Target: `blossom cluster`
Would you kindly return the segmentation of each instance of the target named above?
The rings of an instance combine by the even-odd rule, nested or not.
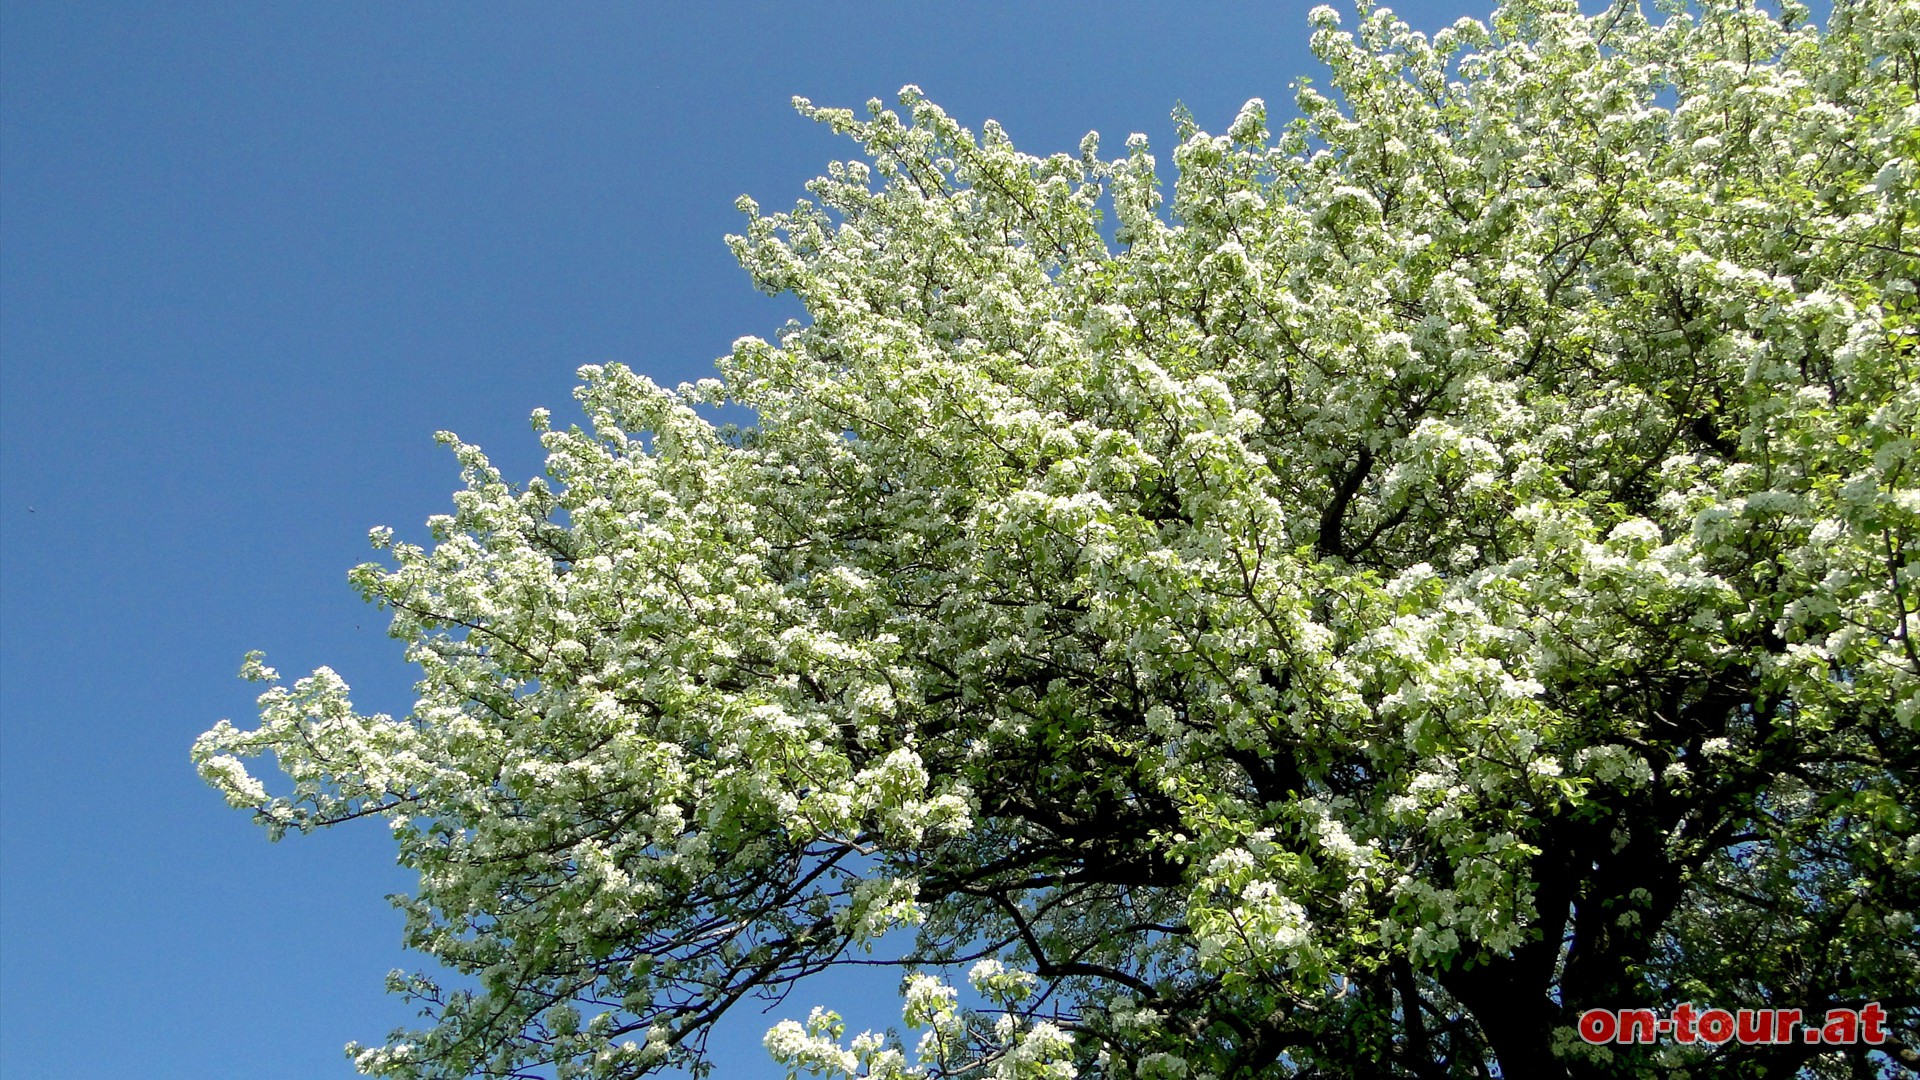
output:
[[[216,725],[193,751],[203,777],[275,834],[382,815],[420,887],[404,899],[409,942],[462,977],[398,979],[431,1022],[354,1058],[372,1076],[628,1076],[699,1061],[705,1032],[731,1004],[914,934],[903,1016],[920,1041],[846,1031],[830,1009],[776,1025],[766,1046],[789,1070],[826,1076],[1195,1077],[1344,1070],[1363,1060],[1528,1076],[1597,1063],[1568,1019],[1592,1003],[1682,1001],[1735,985],[1805,1000],[1908,996],[1920,874],[1914,785],[1920,735],[1917,222],[1919,16],[1911,0],[1841,3],[1823,31],[1799,7],[1713,0],[1651,20],[1631,1],[1587,17],[1573,0],[1518,0],[1429,36],[1362,2],[1354,31],[1329,7],[1309,18],[1331,92],[1299,83],[1296,120],[1276,132],[1258,99],[1215,136],[1181,113],[1171,184],[1139,135],[1110,161],[1091,134],[1075,154],[1027,155],[992,121],[972,132],[909,86],[896,109],[797,108],[859,144],[788,211],[748,215],[731,247],[758,287],[797,296],[808,320],[736,343],[714,379],[669,390],[618,364],[581,369],[582,426],[535,414],[547,475],[511,485],[478,448],[444,433],[465,481],[423,545],[373,530],[385,560],[352,572],[422,673],[410,716],[361,715],[328,669],[286,685],[256,657],[260,726]],[[1698,1061],[1672,1045],[1609,1066],[1652,1074]],[[292,785],[275,795],[242,760],[269,754]],[[716,428],[701,407],[750,406],[755,427]],[[967,999],[937,974],[973,963]]]

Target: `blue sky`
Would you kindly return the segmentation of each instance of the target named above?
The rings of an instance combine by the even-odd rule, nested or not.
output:
[[[363,708],[405,712],[411,677],[383,623],[345,584],[374,524],[419,538],[423,519],[447,508],[458,470],[430,435],[452,428],[521,480],[541,468],[527,413],[546,405],[565,423],[576,366],[619,360],[667,384],[703,376],[739,335],[771,335],[797,307],[756,293],[723,246],[741,192],[778,209],[852,146],[794,115],[790,96],[851,107],[914,82],[967,125],[996,117],[1029,152],[1071,151],[1089,128],[1103,131],[1110,156],[1137,130],[1168,160],[1176,100],[1216,131],[1253,95],[1283,111],[1292,77],[1320,72],[1305,48],[1307,3],[703,4],[202,3],[179,5],[0,0],[0,876],[0,1071],[18,1077],[319,1077],[351,1075],[341,1044],[377,1040],[413,1016],[381,987],[388,968],[415,965],[384,895],[408,887],[379,824],[275,844],[198,781],[186,758],[193,737],[223,716],[248,724],[253,690],[233,676],[250,648],[291,676],[325,663],[343,673]],[[856,1024],[897,1021],[892,974],[858,971],[798,991],[784,1009],[731,1022],[717,1042],[722,1077],[779,1077],[757,1044],[767,1025],[819,1002],[840,1004]],[[1422,0],[1397,6],[1421,30],[1490,11],[1491,1]]]

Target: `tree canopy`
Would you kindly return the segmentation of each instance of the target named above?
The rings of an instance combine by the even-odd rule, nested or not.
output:
[[[407,942],[457,975],[393,975],[429,1022],[353,1054],[362,1072],[385,1077],[632,1076],[701,1059],[706,1031],[733,1004],[849,960],[899,960],[906,1032],[848,1038],[831,1012],[776,1026],[766,1045],[790,1069],[830,1076],[1126,1077],[1855,1076],[1902,1071],[1920,1046],[1920,819],[1916,416],[1920,414],[1920,3],[1840,0],[1822,29],[1795,3],[1712,2],[1582,16],[1574,0],[1520,0],[1427,37],[1380,9],[1309,17],[1329,89],[1298,84],[1299,119],[1274,132],[1256,99],[1218,136],[1181,114],[1170,183],[1139,135],[1118,156],[1022,154],[992,121],[973,133],[908,87],[897,111],[797,107],[859,145],[788,212],[749,215],[731,246],[760,289],[797,296],[808,314],[769,341],[742,337],[713,379],[668,390],[617,364],[581,369],[584,427],[535,413],[547,476],[511,485],[477,448],[443,432],[466,481],[424,547],[373,530],[387,560],[352,572],[422,672],[410,716],[362,715],[327,668],[286,685],[254,655],[243,673],[265,683],[257,729],[218,724],[193,749],[202,775],[274,834],[384,817],[420,886],[404,904]],[[1877,1000],[1891,1016],[1886,1046],[1585,1045],[1574,1027],[1587,1008],[1857,1006]],[[700,405],[748,405],[754,427],[716,427]],[[241,761],[264,754],[292,783],[274,795]]]

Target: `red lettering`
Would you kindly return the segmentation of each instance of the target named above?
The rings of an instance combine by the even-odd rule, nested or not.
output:
[[[1617,1040],[1622,1043],[1652,1043],[1656,1041],[1657,1029],[1657,1015],[1650,1009],[1621,1010],[1618,1016],[1618,1029]]]
[[[1682,1003],[1674,1008],[1673,1017],[1675,1028],[1675,1040],[1683,1044],[1692,1044],[1696,1037],[1695,1026],[1696,1015],[1693,1006],[1689,1003]]]
[[[1610,1010],[1597,1008],[1588,1010],[1582,1014],[1578,1022],[1578,1031],[1583,1040],[1591,1044],[1598,1044],[1612,1041],[1616,1031],[1616,1021],[1614,1015]]]
[[[1871,1045],[1880,1045],[1886,1041],[1887,1035],[1881,1026],[1886,1017],[1885,1011],[1878,1002],[1870,1002],[1863,1006],[1859,1013],[1863,1026],[1862,1041]]]
[[[1781,1008],[1701,1009],[1690,1003],[1679,1003],[1665,1020],[1653,1009],[1588,1009],[1578,1017],[1577,1032],[1587,1044],[1654,1044],[1669,1034],[1680,1044],[1702,1043],[1717,1047],[1737,1038],[1741,1045],[1791,1045],[1798,1028],[1801,1042],[1810,1045],[1884,1045],[1891,1038],[1885,1026],[1889,1015],[1879,1002],[1868,1002],[1857,1010],[1840,1006],[1827,1010],[1823,1020],[1808,1020],[1802,1010]]]
[[[1852,1009],[1836,1008],[1828,1011],[1821,1041],[1832,1044],[1850,1044],[1858,1041],[1858,1017]]]

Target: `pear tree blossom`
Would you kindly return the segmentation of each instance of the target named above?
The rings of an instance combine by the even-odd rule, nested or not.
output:
[[[426,1022],[349,1053],[368,1076],[625,1078],[700,1063],[721,1015],[853,961],[903,989],[903,1030],[855,1034],[801,985],[765,1045],[792,1075],[887,1078],[1891,1076],[1920,1062],[1920,460],[1920,1],[1838,0],[1824,29],[1795,2],[1618,3],[1590,17],[1572,0],[1518,0],[1428,36],[1368,3],[1308,17],[1326,81],[1297,83],[1298,120],[1279,126],[1255,99],[1217,136],[1182,113],[1168,171],[1135,135],[1120,153],[1024,154],[993,121],[969,130],[911,88],[862,112],[795,103],[855,145],[791,210],[747,214],[732,248],[758,288],[798,298],[807,319],[736,343],[716,379],[666,389],[620,364],[581,369],[581,425],[534,413],[546,475],[511,484],[477,447],[443,433],[465,482],[422,546],[373,530],[382,558],[351,573],[421,672],[408,716],[366,715],[330,669],[286,683],[255,655],[259,725],[217,724],[193,748],[202,776],[274,835],[381,817],[419,886],[403,899],[407,942],[443,968],[390,977]],[[1852,1008],[1877,1000],[1889,1016],[1885,1045],[1585,1045],[1574,1024],[1587,1008]],[[749,406],[753,427],[716,427],[698,408]]]

